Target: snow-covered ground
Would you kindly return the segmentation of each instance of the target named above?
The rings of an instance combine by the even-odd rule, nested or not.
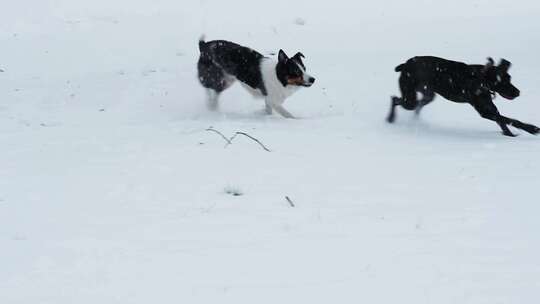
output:
[[[540,124],[540,35],[540,2],[533,0],[512,1],[488,0],[429,1],[425,0],[340,1],[100,0],[23,0],[3,3],[0,19],[0,303],[392,303],[537,303],[540,296],[540,199],[540,138],[521,132],[518,138],[503,137],[495,123],[480,119],[471,107],[437,99],[418,121],[400,108],[395,126],[384,123],[390,95],[398,93],[396,65],[415,55],[434,55],[479,64],[488,56],[511,59],[513,81],[523,92],[516,101],[495,100],[501,112],[526,122]],[[292,96],[284,106],[302,119],[294,120],[257,115],[263,105],[238,86],[223,94],[221,113],[208,113],[204,106],[204,93],[196,80],[197,40],[202,32],[210,39],[229,39],[255,48],[266,54],[282,48],[290,53],[303,51],[309,71],[318,79],[316,85]],[[246,137],[239,137],[228,147],[219,135],[204,130],[211,126],[229,136],[240,130],[257,138],[272,151],[267,152]],[[242,196],[227,195],[228,190],[240,191]]]

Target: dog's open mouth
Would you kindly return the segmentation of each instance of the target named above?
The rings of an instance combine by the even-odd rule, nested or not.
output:
[[[499,95],[506,99],[511,100],[512,100],[518,97],[519,96],[513,96],[507,95],[503,93],[499,92]]]
[[[314,81],[306,81],[302,78],[304,77],[296,77],[292,78],[289,78],[288,80],[288,84],[291,85],[306,87],[310,87],[313,85]]]

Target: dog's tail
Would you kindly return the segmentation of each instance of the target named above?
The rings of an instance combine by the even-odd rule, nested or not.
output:
[[[401,64],[396,67],[395,68],[395,72],[401,72],[405,66],[405,64]]]
[[[199,48],[200,52],[203,52],[206,48],[206,44],[205,39],[206,41],[206,37],[203,33],[199,39]]]

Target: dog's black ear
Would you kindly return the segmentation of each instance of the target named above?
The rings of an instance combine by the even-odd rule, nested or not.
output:
[[[305,56],[300,52],[297,53],[292,57],[300,60],[302,59],[300,58],[305,58]]]
[[[304,62],[303,64],[302,58],[305,58],[305,56],[300,52],[296,53],[292,58],[294,60],[299,64],[301,65],[303,69],[305,69]]]
[[[511,62],[504,59],[501,59],[500,63],[499,64],[499,68],[506,72],[508,71],[511,66]]]
[[[289,59],[289,58],[284,51],[280,49],[279,52],[278,58],[279,62],[283,62],[284,63],[288,61]]]
[[[484,73],[486,72],[495,65],[495,63],[493,59],[494,58],[488,57],[487,59],[488,61],[484,67],[483,71]]]

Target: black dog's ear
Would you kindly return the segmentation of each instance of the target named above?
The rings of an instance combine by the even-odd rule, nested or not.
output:
[[[289,58],[284,51],[280,49],[279,52],[278,58],[279,62],[281,62],[286,63],[289,59]]]
[[[501,59],[500,64],[499,62],[499,66],[503,71],[507,72],[511,66],[511,62],[504,59]]]
[[[297,53],[292,57],[300,60],[302,59],[300,58],[305,58],[305,56],[300,52]]]
[[[486,72],[495,65],[495,63],[493,59],[494,58],[488,57],[487,59],[488,61],[484,67],[483,72]]]

